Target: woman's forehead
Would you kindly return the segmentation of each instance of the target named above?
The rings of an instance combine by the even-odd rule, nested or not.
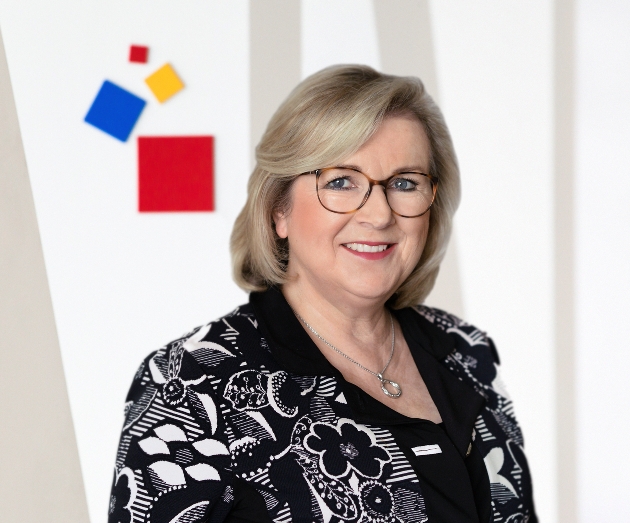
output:
[[[423,126],[416,117],[406,116],[392,116],[384,119],[373,135],[361,147],[338,164],[360,170],[366,168],[366,164],[376,163],[391,169],[407,168],[425,170],[429,168],[431,153],[429,140]]]

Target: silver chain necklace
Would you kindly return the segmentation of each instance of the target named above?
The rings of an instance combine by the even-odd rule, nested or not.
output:
[[[349,356],[344,353],[325,339],[294,310],[293,312],[308,329],[318,338],[336,352],[365,371],[375,376],[381,382],[381,389],[385,395],[391,398],[399,398],[402,394],[402,390],[399,384],[391,380],[385,379],[383,375],[387,369],[393,357],[395,344],[395,329],[392,315],[390,313],[392,340],[390,356],[383,370],[379,373],[373,371],[367,368]],[[388,385],[394,388],[396,392],[392,393],[385,387]]]

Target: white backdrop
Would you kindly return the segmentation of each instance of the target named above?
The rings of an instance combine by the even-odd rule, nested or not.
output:
[[[626,502],[630,484],[627,471],[630,467],[630,455],[626,449],[630,427],[630,383],[627,376],[630,363],[630,343],[626,329],[630,307],[630,123],[630,3],[616,0],[579,0],[577,25],[576,140],[576,296],[578,468],[578,493],[580,517],[582,522],[630,522],[630,515]]]
[[[230,280],[228,239],[233,221],[244,201],[249,167],[249,37],[247,0],[198,0],[182,3],[161,0],[111,1],[95,3],[61,0],[57,2],[0,0],[0,20],[36,204],[92,523],[104,522],[125,392],[139,362],[149,352],[193,326],[223,314],[247,298]],[[489,332],[500,350],[503,372],[525,432],[526,448],[532,468],[538,512],[544,522],[556,522],[555,397],[553,331],[553,1],[441,0],[430,3],[440,102],[451,129],[461,163],[464,197],[457,221],[457,243],[466,319]],[[624,341],[615,336],[628,308],[629,283],[625,260],[630,253],[627,233],[630,161],[627,156],[630,108],[625,90],[629,80],[627,31],[630,9],[621,1],[578,1],[578,173],[577,224],[578,312],[580,522],[626,521],[620,501],[630,485],[622,476],[627,460],[619,458],[623,433],[602,445],[600,431],[627,419]],[[137,213],[136,136],[158,134],[211,134],[215,136],[216,213],[141,214]],[[334,62],[362,62],[379,68],[376,20],[370,0],[302,0],[302,72],[304,76]],[[149,101],[128,143],[122,144],[82,121],[102,81],[108,78]],[[142,80],[165,62],[172,62],[187,88],[160,106]],[[128,45],[134,43],[150,46],[149,65],[129,64]],[[590,200],[594,178],[602,197]],[[616,385],[614,398],[607,383]]]

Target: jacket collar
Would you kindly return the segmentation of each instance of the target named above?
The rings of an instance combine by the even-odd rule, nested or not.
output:
[[[306,332],[279,289],[274,286],[266,291],[260,293],[254,292],[250,294],[250,303],[253,308],[258,323],[258,327],[268,344],[272,354],[278,363],[288,372],[296,374],[310,376],[317,375],[338,377],[342,375],[334,368],[322,354]]]
[[[257,319],[259,328],[277,362],[288,372],[300,375],[332,376],[338,379],[343,387],[348,404],[355,414],[358,422],[380,424],[398,424],[415,423],[419,421],[399,414],[346,381],[338,370],[330,364],[311,339],[293,312],[279,289],[273,287],[266,291],[250,294],[250,301]],[[485,402],[483,397],[452,374],[441,362],[455,347],[455,340],[410,308],[392,311],[400,324],[415,362],[428,389],[442,417],[445,429],[451,440],[462,456],[466,454],[476,419]]]

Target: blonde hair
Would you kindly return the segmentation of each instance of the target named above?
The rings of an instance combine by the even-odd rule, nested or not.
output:
[[[428,237],[419,262],[391,299],[392,307],[400,308],[421,303],[433,288],[451,233],[453,216],[459,204],[460,192],[459,170],[451,138],[441,112],[418,78],[382,74],[367,66],[355,65],[331,66],[305,79],[294,89],[272,117],[256,151],[256,166],[249,179],[247,202],[236,220],[231,237],[231,248],[234,280],[245,291],[259,291],[285,282],[289,251],[288,242],[276,234],[273,218],[274,211],[287,212],[290,208],[290,189],[293,181],[302,173],[338,163],[354,153],[375,133],[384,118],[397,115],[410,115],[418,119],[425,129],[431,148],[431,174],[439,178],[437,194],[430,212]]]

